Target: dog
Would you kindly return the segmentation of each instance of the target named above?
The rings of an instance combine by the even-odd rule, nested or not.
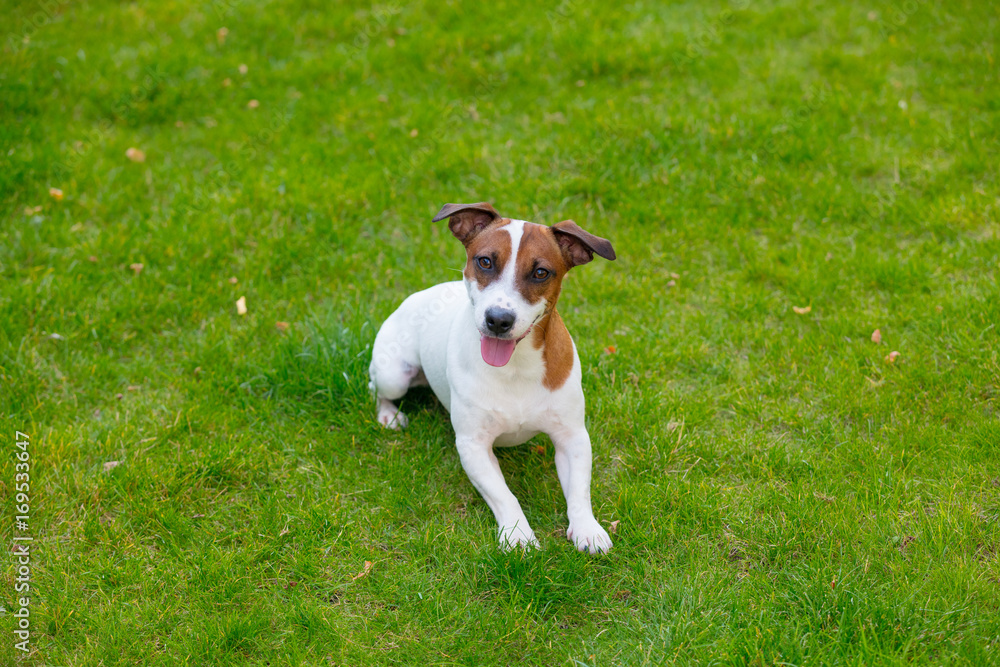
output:
[[[450,231],[465,246],[467,257],[462,280],[440,284],[409,296],[381,327],[375,339],[369,373],[380,424],[392,429],[404,428],[408,422],[395,403],[413,386],[429,386],[450,415],[461,463],[470,480],[497,517],[500,548],[538,548],[538,541],[518,502],[505,483],[493,447],[520,445],[543,431],[554,443],[556,468],[566,501],[569,524],[566,534],[578,550],[595,554],[608,553],[613,543],[593,514],[590,492],[592,465],[591,441],[585,425],[585,407],[580,360],[573,341],[556,308],[564,276],[569,269],[590,262],[595,254],[611,261],[617,258],[611,243],[567,220],[549,226],[503,217],[487,202],[472,204],[445,204],[432,221],[447,219]]]

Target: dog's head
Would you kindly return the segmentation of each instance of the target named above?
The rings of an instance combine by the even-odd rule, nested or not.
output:
[[[527,336],[533,326],[542,320],[554,307],[559,295],[563,276],[570,268],[592,261],[594,253],[611,261],[617,257],[610,242],[587,232],[568,219],[550,226],[504,218],[488,203],[471,204],[445,204],[433,221],[449,218],[449,229],[465,246],[467,253],[464,280],[473,305],[475,322],[481,336],[481,350],[484,361],[492,366],[504,366],[510,359],[517,343]]]

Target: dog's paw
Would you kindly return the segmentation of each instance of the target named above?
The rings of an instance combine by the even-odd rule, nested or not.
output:
[[[590,518],[570,523],[567,533],[567,538],[573,542],[577,550],[594,555],[607,553],[613,545],[609,535],[596,519]]]
[[[408,427],[408,418],[393,405],[387,401],[388,405],[380,405],[377,418],[380,424],[389,429],[396,430]]]
[[[378,423],[387,428],[397,431],[410,425],[410,421],[403,413],[398,410],[378,410]]]
[[[520,548],[526,550],[535,549],[539,549],[540,545],[532,529],[526,525],[517,524],[510,526],[501,526],[499,530],[499,545],[502,551],[510,551],[516,548]]]

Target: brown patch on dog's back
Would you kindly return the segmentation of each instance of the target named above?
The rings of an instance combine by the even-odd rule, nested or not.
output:
[[[572,339],[559,314],[553,309],[537,326],[532,338],[532,344],[536,349],[543,346],[542,355],[545,366],[545,372],[542,385],[551,391],[555,391],[565,383],[572,371],[574,360]]]
[[[463,275],[470,281],[475,281],[481,290],[500,277],[504,268],[511,259],[512,249],[510,232],[504,228],[511,220],[504,218],[476,235],[467,245],[467,263]],[[485,271],[478,267],[476,258],[482,256],[489,257],[493,263],[493,271]]]

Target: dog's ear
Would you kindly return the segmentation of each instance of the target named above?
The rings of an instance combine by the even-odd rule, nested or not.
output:
[[[467,245],[480,231],[502,217],[489,203],[483,202],[473,204],[445,204],[433,219],[434,223],[449,217],[449,227],[454,236]]]
[[[561,248],[570,268],[590,262],[593,258],[594,253],[608,260],[616,260],[616,254],[611,243],[607,240],[592,234],[584,230],[571,220],[567,220],[552,225],[551,228]]]

